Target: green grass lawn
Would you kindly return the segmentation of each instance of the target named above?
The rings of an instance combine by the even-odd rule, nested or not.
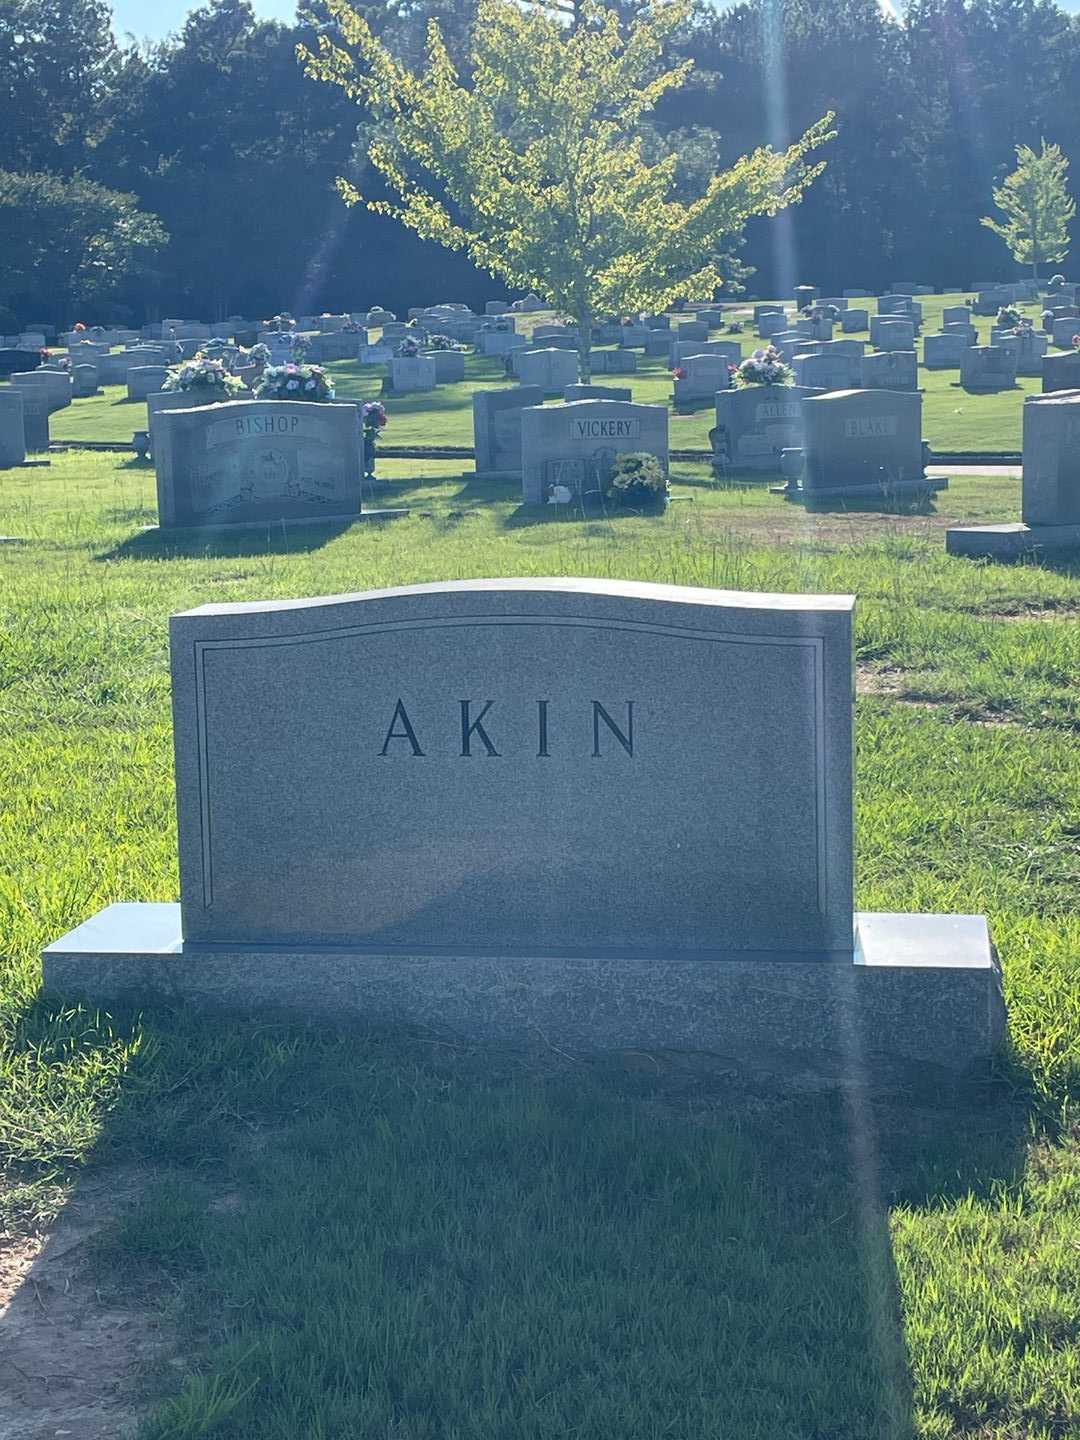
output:
[[[921,513],[895,517],[870,508],[809,515],[757,485],[713,484],[704,465],[675,467],[676,502],[661,519],[597,519],[519,505],[513,486],[479,483],[460,462],[383,461],[387,499],[418,511],[395,524],[162,539],[142,532],[155,518],[152,472],[124,456],[72,452],[0,479],[0,697],[0,1147],[0,1228],[13,1237],[49,1220],[85,1176],[138,1176],[93,1244],[92,1278],[103,1308],[136,1302],[174,1334],[180,1364],[147,1371],[142,1440],[555,1440],[704,1440],[1069,1440],[1080,1435],[1080,917],[1080,568],[968,564],[943,554],[946,521],[1014,518],[1019,482],[990,476],[960,479]],[[514,1057],[411,1034],[207,1022],[165,1011],[107,1016],[38,995],[40,948],[114,899],[168,900],[177,895],[166,629],[168,613],[207,601],[297,596],[458,577],[561,574],[621,577],[757,590],[856,592],[859,908],[986,912],[1004,963],[1011,1049],[986,1087],[943,1095],[815,1093],[686,1056]]]
[[[919,382],[924,391],[924,436],[937,451],[1019,451],[1023,396],[1042,390],[1039,378],[1021,378],[1014,390],[980,395],[960,389],[957,371],[919,371]],[[383,435],[387,444],[472,446],[472,395],[475,389],[508,386],[500,361],[469,355],[465,383],[441,386],[433,393],[388,400],[391,423]],[[145,404],[127,401],[125,387],[110,386],[98,396],[78,401],[51,417],[51,437],[57,441],[130,441],[133,432],[146,426]],[[637,402],[671,404],[672,381],[665,362],[639,357],[639,372],[632,376],[597,377],[599,383],[630,387]],[[704,405],[688,413],[672,413],[670,437],[673,448],[708,449],[708,431],[716,421],[712,406]],[[330,364],[339,396],[373,398],[380,394],[383,367],[366,367],[352,361]],[[942,307],[965,302],[964,294],[924,297],[924,334],[940,328]],[[750,328],[740,339],[745,354],[760,344]],[[989,343],[990,318],[976,319],[981,343]],[[550,315],[528,317],[530,324],[552,320]],[[1020,307],[1036,318],[1041,305]]]

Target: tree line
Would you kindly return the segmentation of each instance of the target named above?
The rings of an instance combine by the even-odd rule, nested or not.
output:
[[[393,216],[343,204],[337,182],[344,175],[370,197],[384,181],[366,159],[381,121],[377,107],[307,74],[296,53],[318,51],[320,38],[348,46],[340,23],[320,0],[303,5],[293,26],[257,20],[246,0],[213,0],[192,12],[178,35],[151,46],[116,41],[105,0],[0,0],[0,332],[34,320],[122,321],[167,314],[204,318],[423,303],[490,298],[501,288],[465,257],[409,232]],[[1001,238],[981,222],[1015,160],[1015,146],[1055,142],[1068,158],[1080,148],[1080,24],[1050,0],[910,0],[902,24],[886,18],[876,0],[748,0],[720,12],[702,0],[666,40],[662,65],[694,64],[687,81],[662,97],[641,126],[645,154],[672,160],[672,198],[696,195],[705,179],[763,145],[786,149],[829,112],[836,116],[824,168],[799,205],[747,223],[740,247],[724,236],[722,270],[729,284],[763,295],[786,293],[797,283],[880,290],[899,278],[953,289],[1019,272]],[[364,0],[354,6],[390,53],[415,66],[421,61],[427,21],[435,16],[466,88],[476,0]],[[627,21],[643,7],[618,0],[614,6]]]

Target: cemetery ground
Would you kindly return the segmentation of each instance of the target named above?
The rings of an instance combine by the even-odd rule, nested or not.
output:
[[[417,512],[393,523],[164,538],[143,533],[155,519],[153,470],[124,455],[72,451],[3,478],[0,512],[0,746],[7,787],[0,806],[2,1278],[13,1297],[0,1364],[0,1437],[115,1436],[131,1421],[143,1440],[354,1440],[546,1440],[552,1436],[754,1440],[1063,1440],[1080,1435],[1080,985],[1080,759],[1080,567],[972,564],[946,557],[940,529],[949,517],[992,521],[1016,514],[1019,482],[1003,475],[961,477],[924,512],[895,517],[873,509],[810,515],[757,485],[715,485],[704,465],[674,465],[676,502],[662,518],[592,517],[520,507],[516,486],[476,482],[461,460],[383,460],[387,499]],[[176,897],[167,615],[205,601],[304,596],[459,577],[564,573],[744,589],[857,593],[857,903],[861,909],[986,913],[1004,964],[1011,1050],[982,1087],[835,1090],[780,1067],[764,1082],[721,1056],[624,1053],[593,1061],[543,1046],[527,1058],[459,1044],[447,1035],[209,1021],[163,1010],[105,1015],[38,996],[40,948],[112,900]]]
[[[966,391],[959,385],[957,370],[929,371],[919,368],[919,384],[923,391],[923,435],[939,452],[1019,452],[1024,395],[1040,392],[1038,377],[1020,377],[1013,389],[982,394]],[[471,354],[466,361],[466,382],[442,385],[434,393],[392,397],[392,422],[384,437],[387,446],[421,445],[472,446],[472,392],[515,383],[504,377],[502,360]],[[53,441],[129,443],[133,432],[145,425],[145,404],[127,400],[124,388],[112,386],[96,397],[80,401],[50,417]],[[670,404],[673,383],[666,360],[639,356],[637,374],[594,377],[597,383],[631,387],[635,402]],[[701,404],[672,415],[670,436],[672,448],[708,450],[708,430],[716,423],[712,404]],[[340,396],[370,399],[377,394],[384,367],[343,362],[328,364]],[[959,293],[921,297],[924,335],[940,328],[944,307],[965,304],[966,295]],[[757,339],[748,309],[744,333],[737,337],[746,355],[765,342]],[[541,311],[518,320],[523,334],[557,318],[551,313]],[[992,319],[973,316],[980,344],[989,344]],[[1017,307],[1037,322],[1042,305],[1030,304]],[[868,339],[866,331],[842,338]],[[373,340],[382,333],[374,328],[370,333]]]

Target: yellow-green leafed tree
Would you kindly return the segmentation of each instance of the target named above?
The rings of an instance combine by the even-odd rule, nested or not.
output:
[[[663,43],[690,13],[690,0],[657,0],[628,26],[596,0],[583,0],[573,26],[543,7],[524,8],[511,0],[480,0],[471,46],[468,84],[458,75],[436,22],[429,26],[426,68],[416,73],[397,60],[346,0],[327,0],[339,32],[321,37],[317,53],[301,46],[299,58],[310,75],[343,88],[376,118],[367,154],[397,199],[367,201],[371,209],[396,217],[422,237],[467,253],[475,264],[513,288],[533,290],[579,325],[583,375],[589,378],[588,354],[596,317],[660,311],[679,298],[710,300],[721,278],[713,258],[752,216],[772,214],[797,201],[824,166],[808,158],[830,135],[830,114],[783,152],[762,147],[712,178],[694,201],[674,200],[675,155],[648,164],[638,126],[663,95],[684,83],[692,64],[664,65]],[[364,199],[353,184],[341,179],[339,189],[350,205]]]
[[[1006,217],[1003,222],[984,216],[981,223],[1003,239],[1017,263],[1031,266],[1034,278],[1038,280],[1040,263],[1061,263],[1068,253],[1070,244],[1068,228],[1077,211],[1067,187],[1068,160],[1056,144],[1048,145],[1044,138],[1039,153],[1024,144],[1016,147],[1017,167],[993,193],[994,202]]]

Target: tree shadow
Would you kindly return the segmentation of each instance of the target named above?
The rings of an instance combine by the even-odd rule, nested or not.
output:
[[[626,1430],[626,1395],[635,1393],[633,1433],[846,1440],[911,1440],[912,1389],[888,1219],[889,1205],[932,1206],[993,1195],[1021,1179],[1037,1113],[1016,1063],[995,1081],[931,1093],[842,1085],[817,1089],[759,1079],[716,1057],[631,1051],[580,1059],[543,1045],[524,1055],[402,1027],[292,1026],[153,1011],[81,1018],[79,1046],[89,1060],[96,1046],[137,1040],[98,1141],[89,1178],[135,1164],[160,1180],[122,1202],[95,1251],[104,1304],[148,1284],[180,1295],[187,1368],[204,1377],[170,1380],[190,1406],[206,1376],[237,1380],[236,1433],[260,1433],[272,1414],[281,1433],[345,1433],[388,1407],[418,1434],[468,1433],[468,1408],[482,1391],[492,1433],[527,1433],[530,1409],[544,1392],[552,1431],[600,1439]],[[36,1047],[42,1062],[70,1055],[71,1010],[39,998],[15,1027],[15,1046]],[[367,1342],[350,1318],[360,1314],[385,1356],[376,1367],[343,1363]],[[48,1251],[22,1283],[29,1301]]]
[[[142,560],[212,557],[230,558],[248,555],[309,553],[321,549],[357,523],[378,523],[373,520],[363,522],[360,517],[355,521],[316,521],[300,524],[265,523],[226,528],[164,530],[156,527],[137,532],[94,557],[95,561],[106,562],[129,559]]]

